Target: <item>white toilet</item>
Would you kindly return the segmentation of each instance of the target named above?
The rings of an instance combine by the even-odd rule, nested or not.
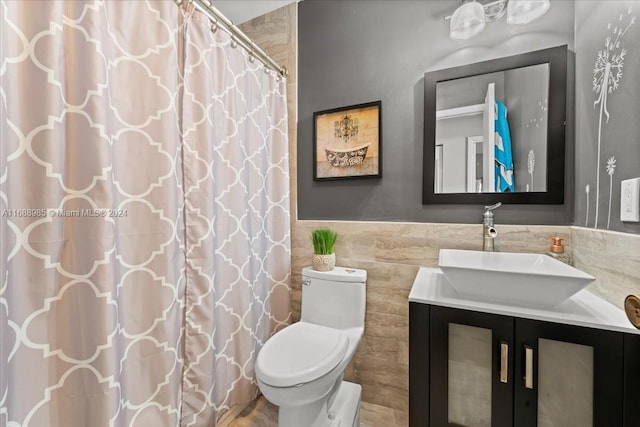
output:
[[[361,385],[342,381],[344,370],[354,354],[364,331],[367,274],[365,270],[338,267],[328,272],[319,272],[308,267],[303,269],[301,320],[274,334],[261,349],[256,360],[256,374],[259,387],[266,399],[279,407],[278,427],[358,427]]]

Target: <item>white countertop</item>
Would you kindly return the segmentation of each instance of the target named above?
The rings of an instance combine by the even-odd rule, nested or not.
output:
[[[458,296],[439,268],[433,268],[421,267],[416,276],[409,297],[409,301],[447,307],[523,318],[558,323],[636,334],[640,334],[640,330],[636,329],[627,318],[625,312],[585,289],[577,293],[567,300],[553,308],[532,308],[463,299]]]

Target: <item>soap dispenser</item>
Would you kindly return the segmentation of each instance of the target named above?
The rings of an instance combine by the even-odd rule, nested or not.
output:
[[[565,252],[565,249],[563,243],[563,238],[557,237],[553,237],[553,242],[548,253],[548,255],[556,259],[569,265],[571,264],[571,260],[569,254]]]

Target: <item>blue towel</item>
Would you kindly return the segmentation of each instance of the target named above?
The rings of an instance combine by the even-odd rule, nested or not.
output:
[[[507,109],[502,101],[496,99],[495,140],[495,192],[515,192],[514,172],[510,133],[507,117]]]

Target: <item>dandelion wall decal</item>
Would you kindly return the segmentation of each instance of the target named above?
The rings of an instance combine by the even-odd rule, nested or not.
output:
[[[613,181],[613,176],[616,165],[616,160],[614,156],[613,156],[607,160],[606,170],[610,178],[610,186],[609,190],[610,194],[609,201],[608,217],[607,226],[608,230],[610,226],[611,210],[612,199]]]
[[[585,227],[589,226],[588,225],[589,207],[589,200],[590,186],[588,183],[585,188],[586,196],[586,212]]]
[[[527,165],[528,173],[530,174],[531,180],[531,186],[530,188],[532,192],[533,190],[533,176],[535,164],[535,155],[533,149],[531,149],[528,154]]]
[[[547,115],[548,107],[548,99],[545,98],[544,101],[539,101],[538,106],[540,107],[540,111],[536,111],[529,119],[528,123],[525,124],[526,128],[532,127],[540,128],[540,125],[544,122]]]
[[[630,17],[629,23],[625,25],[622,21],[625,16],[621,13],[618,18],[619,23],[615,25],[613,31],[613,36],[607,36],[605,40],[605,48],[598,51],[593,73],[593,89],[597,97],[594,103],[594,108],[599,104],[600,109],[598,127],[596,181],[596,206],[594,228],[597,228],[598,221],[600,164],[602,125],[602,120],[604,114],[606,117],[606,122],[608,123],[610,116],[607,106],[607,96],[611,94],[619,87],[623,74],[624,59],[628,51],[621,46],[622,39],[630,27],[636,22],[636,16]],[[633,8],[629,7],[626,14],[627,16],[631,14]],[[613,24],[609,23],[607,29],[610,30]]]

